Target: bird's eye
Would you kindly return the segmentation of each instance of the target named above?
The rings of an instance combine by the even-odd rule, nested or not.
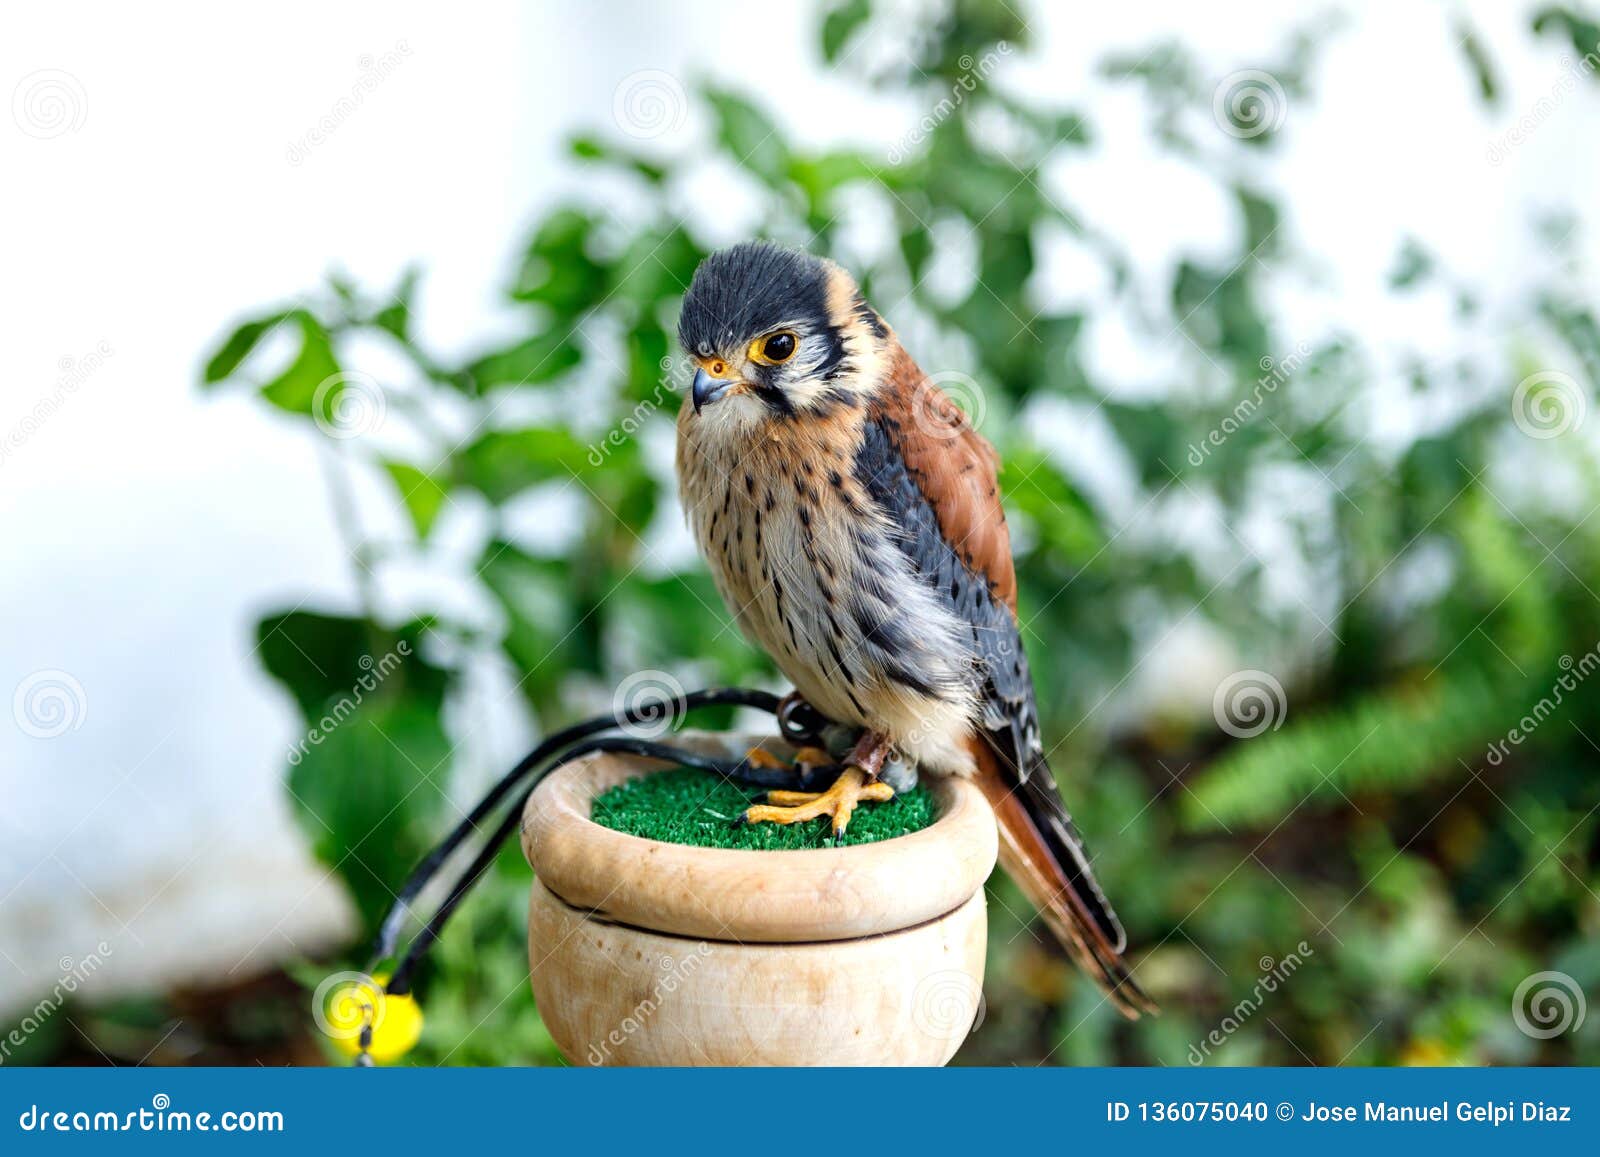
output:
[[[750,348],[750,357],[759,364],[768,365],[776,365],[784,363],[793,357],[798,348],[798,337],[794,332],[785,330],[757,339]]]

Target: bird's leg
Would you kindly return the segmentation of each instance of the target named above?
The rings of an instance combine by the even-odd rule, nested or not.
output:
[[[846,759],[845,767],[831,787],[821,792],[773,791],[768,793],[768,804],[751,806],[740,819],[747,823],[771,822],[783,824],[806,821],[825,815],[830,817],[835,836],[845,830],[856,807],[861,801],[886,801],[894,796],[893,788],[876,779],[892,749],[886,736],[870,731],[863,734]]]

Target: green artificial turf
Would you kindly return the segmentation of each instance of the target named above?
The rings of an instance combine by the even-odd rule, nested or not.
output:
[[[828,817],[783,826],[769,823],[735,826],[734,821],[748,805],[764,801],[765,790],[733,783],[705,771],[676,767],[609,788],[594,801],[591,818],[600,825],[629,834],[671,843],[706,847],[757,850],[792,850],[834,846]],[[935,818],[932,797],[920,784],[911,791],[886,802],[866,802],[859,804],[839,845],[866,844],[913,833],[930,825]]]

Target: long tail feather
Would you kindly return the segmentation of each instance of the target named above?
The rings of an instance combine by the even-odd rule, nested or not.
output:
[[[1160,1010],[1133,979],[1121,956],[1123,941],[1121,928],[1094,879],[1047,769],[1042,767],[1020,780],[1005,773],[999,753],[981,738],[972,745],[979,772],[976,780],[993,807],[999,824],[1001,864],[1043,916],[1048,927],[1073,959],[1103,990],[1120,1013],[1131,1020]]]

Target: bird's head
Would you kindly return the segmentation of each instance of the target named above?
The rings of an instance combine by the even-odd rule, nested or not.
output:
[[[835,406],[860,404],[880,379],[889,329],[863,299],[852,276],[833,262],[767,242],[748,242],[714,253],[701,263],[685,296],[679,326],[679,340],[696,367],[691,396],[696,414],[711,420],[713,404],[719,420],[779,418],[822,412]]]

